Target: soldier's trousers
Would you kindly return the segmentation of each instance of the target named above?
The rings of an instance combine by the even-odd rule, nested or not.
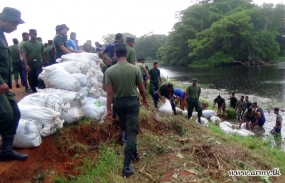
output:
[[[150,82],[149,89],[151,96],[153,96],[153,95],[159,88],[159,83],[157,82]]]
[[[16,132],[21,115],[20,111],[14,97],[14,94],[10,92],[6,94],[0,94],[0,134],[2,138],[13,138],[16,133]]]
[[[24,81],[23,82],[23,77],[22,73],[23,71],[21,63],[21,61],[19,60],[17,61],[12,62],[13,71],[14,79],[17,80],[19,79],[19,74],[20,76],[22,85]]]
[[[114,99],[114,108],[116,112],[116,113],[119,117],[120,126],[122,130],[122,131],[126,131],[127,140],[126,145],[124,150],[125,156],[130,156],[132,157],[137,150],[136,147],[136,143],[137,135],[139,131],[140,127],[139,122],[139,114],[140,106],[138,97],[129,97],[127,98],[120,98]]]
[[[27,91],[29,87],[28,85],[27,78],[27,73],[24,62],[25,61],[21,60],[22,71],[21,75],[22,73],[22,83],[24,86]]]
[[[189,120],[192,116],[193,109],[195,108],[198,113],[198,117],[201,117],[202,115],[202,108],[198,98],[187,98],[188,106],[188,118]]]
[[[29,71],[28,74],[28,78],[30,86],[34,93],[35,91],[36,93],[36,87],[41,88],[39,89],[43,89],[45,88],[45,84],[44,84],[43,80],[39,79],[39,75],[43,70],[42,71],[43,64],[41,60],[36,60],[38,61],[28,61],[28,64],[31,69],[30,73]]]

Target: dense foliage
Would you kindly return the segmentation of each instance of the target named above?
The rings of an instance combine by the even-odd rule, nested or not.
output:
[[[140,37],[137,38],[135,35],[128,33],[122,33],[124,38],[124,43],[125,41],[127,36],[134,37],[135,39],[135,45],[134,47],[136,51],[136,55],[138,59],[139,58],[152,59],[152,60],[156,59],[156,53],[160,46],[162,46],[166,41],[166,35],[155,34],[149,33]],[[103,40],[105,44],[109,44],[113,42],[115,37],[115,34],[109,34],[105,36],[103,36]]]
[[[217,66],[232,63],[236,61],[244,63],[258,63],[271,61],[285,54],[285,5],[281,4],[274,5],[272,4],[264,4],[260,6],[252,3],[251,0],[203,0],[196,4],[179,13],[179,21],[174,25],[173,30],[168,36],[165,44],[158,49],[157,56],[158,59],[168,65],[187,65],[193,63],[200,65]]]

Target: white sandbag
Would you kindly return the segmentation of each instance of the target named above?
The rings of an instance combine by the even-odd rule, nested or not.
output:
[[[45,107],[41,107],[32,105],[21,105],[19,104],[18,106],[21,112],[21,118],[24,119],[29,119],[34,120],[43,125],[43,127],[40,132],[41,134],[44,133],[49,133],[51,128],[53,127],[58,128],[62,128],[63,126],[64,121],[59,119],[60,115],[60,113],[56,112],[53,110]]]
[[[198,116],[198,112],[194,111],[193,113],[192,111],[192,117],[197,117]]]
[[[234,134],[235,131],[227,125],[226,126],[225,122],[220,122],[219,124],[219,128],[223,130],[226,134],[230,134],[230,135]]]
[[[208,120],[206,118],[201,117],[201,123],[198,122],[198,118],[196,119],[196,123],[204,126],[208,126]],[[202,124],[201,124],[202,123]]]
[[[165,99],[165,102],[160,106],[159,111],[160,112],[167,114],[172,115],[172,113],[173,113],[171,104],[169,100]]]
[[[236,129],[235,134],[242,137],[253,136],[254,136],[254,133],[245,129],[239,129],[241,130],[237,130]]]
[[[203,110],[202,112],[202,116],[206,118],[210,118],[212,116],[216,116],[217,115],[215,111],[211,110]]]
[[[81,89],[77,92],[82,94],[86,97],[87,97],[89,92],[89,88],[87,87],[81,87]]]
[[[98,80],[98,81],[102,81],[104,76],[104,75],[100,68],[98,68],[100,69],[95,71],[95,76],[97,76]]]
[[[66,54],[61,57],[62,60],[65,61],[69,61],[86,62],[100,62],[100,60],[97,54],[91,53],[81,52],[83,53],[76,53]]]
[[[61,118],[66,122],[70,124],[78,121],[84,117],[84,113],[81,108],[77,107],[73,107],[69,109],[67,113],[62,113]]]
[[[81,67],[83,67],[83,63],[72,61],[68,62],[64,62],[52,65],[52,66],[56,66],[56,65],[60,66],[66,70],[69,74],[80,73],[82,73]]]
[[[246,123],[243,123],[242,122],[240,130],[241,129],[246,129]],[[250,126],[250,125],[249,124],[249,126]]]
[[[75,74],[71,74],[79,83],[81,87],[87,87],[89,83],[88,76],[90,75],[85,75],[81,73],[73,73]]]
[[[218,124],[222,121],[221,120],[220,118],[216,116],[212,116],[211,118],[210,116],[210,121],[214,124]]]
[[[223,124],[229,126],[227,127],[233,128],[233,124],[229,122],[225,121],[224,120]]]
[[[61,113],[64,112],[62,111],[67,112],[70,107],[70,103],[64,104],[63,100],[58,96],[59,95],[48,93],[35,93],[25,97],[21,100],[18,103],[18,104],[23,105],[32,105],[36,106],[45,107],[49,108],[57,112]]]
[[[69,103],[71,107],[74,106],[81,106],[85,104],[86,102],[84,100],[84,95],[80,93],[71,91],[58,89],[51,88],[47,88],[45,89],[39,89],[36,91],[43,93],[50,93],[58,95],[65,103]]]
[[[40,133],[41,128],[42,130],[42,125],[35,121],[34,120],[30,120],[20,119],[16,133],[15,137],[14,135],[13,147],[20,148],[27,148],[38,147],[42,143],[42,139]]]
[[[182,114],[183,111],[178,107],[176,107],[176,113],[178,114]]]
[[[105,97],[100,97],[96,99],[98,100],[97,101],[102,104],[106,106],[107,106],[107,98]]]
[[[189,111],[185,110],[183,112],[182,110],[182,115],[187,117],[188,116],[188,112]]]
[[[41,134],[42,137],[46,137],[51,135],[55,133],[56,133],[57,129],[55,127],[51,127],[49,131],[42,131]]]
[[[39,76],[45,83],[48,87],[56,88],[59,89],[63,89],[71,91],[79,91],[81,87],[78,81],[64,69],[61,67],[54,64],[54,65],[43,68],[43,71]]]
[[[89,98],[86,99],[86,104],[82,106],[82,110],[83,110],[85,116],[90,118],[97,122],[102,123],[103,123],[103,119],[106,117],[107,111],[106,106],[105,106],[97,101],[96,99],[87,97]]]
[[[101,95],[101,90],[99,89],[95,89],[93,86],[89,91],[88,97],[95,98],[99,98]]]
[[[93,87],[98,87],[99,81],[98,82],[97,76],[91,76],[89,79],[90,86]]]

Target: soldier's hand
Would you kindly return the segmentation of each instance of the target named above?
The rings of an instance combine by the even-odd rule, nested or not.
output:
[[[3,84],[1,85],[0,86],[0,92],[1,94],[5,94],[9,92],[10,89],[9,88],[7,84]]]
[[[142,100],[142,105],[146,107],[150,107],[147,101],[146,100]]]
[[[167,101],[164,99],[162,99],[162,102],[165,103]]]
[[[107,118],[108,119],[112,119],[112,112],[111,111],[107,111],[106,119]]]
[[[31,67],[30,69],[29,65],[26,65],[26,71],[29,72],[31,71]]]

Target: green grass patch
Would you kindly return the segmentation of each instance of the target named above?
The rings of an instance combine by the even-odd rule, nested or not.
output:
[[[89,183],[98,182],[102,183],[119,182],[123,182],[123,176],[122,178],[121,173],[123,162],[123,157],[120,156],[116,153],[114,148],[110,147],[105,147],[105,146],[100,148],[100,157],[97,159],[87,158],[83,159],[83,166],[78,168],[81,170],[81,175],[77,177],[71,176],[70,176],[66,178],[58,178],[60,177],[55,178],[55,182],[58,183]]]

